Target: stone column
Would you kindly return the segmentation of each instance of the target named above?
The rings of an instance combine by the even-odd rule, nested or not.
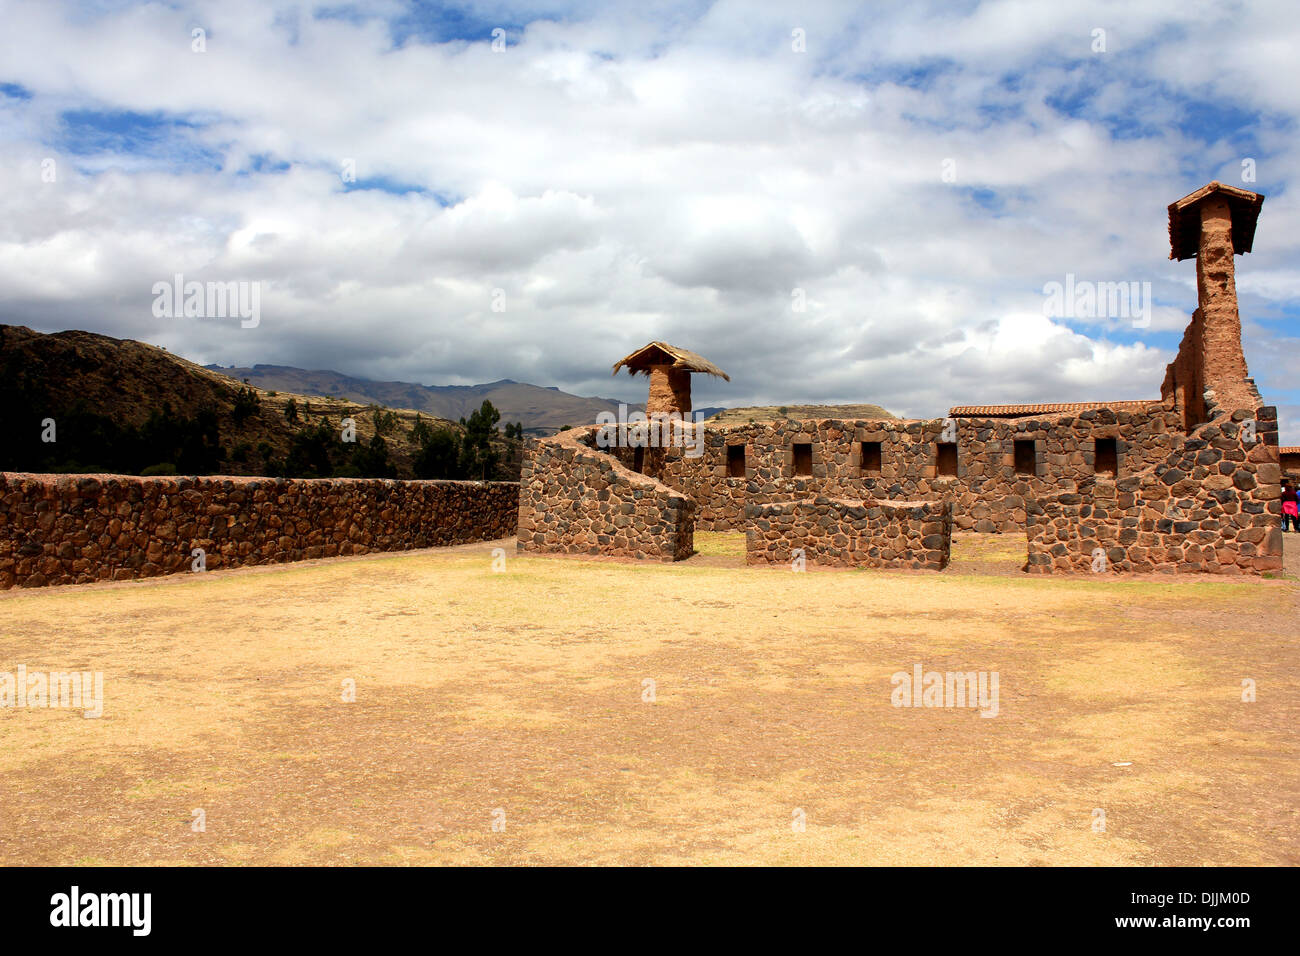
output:
[[[691,411],[690,372],[667,364],[649,366],[649,392],[647,406],[647,414],[676,412],[683,415]]]
[[[1203,318],[1202,347],[1204,359],[1204,387],[1214,389],[1220,406],[1224,407],[1231,400],[1249,399],[1244,388],[1248,372],[1241,343],[1241,327],[1236,294],[1231,211],[1227,197],[1212,193],[1199,203],[1201,224],[1197,264],[1198,299]]]

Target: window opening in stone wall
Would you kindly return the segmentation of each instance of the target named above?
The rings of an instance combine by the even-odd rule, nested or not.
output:
[[[860,471],[862,475],[879,475],[881,471],[882,455],[881,442],[861,442]]]
[[[799,476],[812,476],[812,445],[808,443],[795,443],[793,449],[794,475]]]
[[[958,466],[957,447],[956,443],[938,443],[936,463],[938,477],[956,477],[958,473]]]
[[[733,478],[744,478],[746,474],[745,449],[744,445],[733,445],[727,447],[727,476]]]
[[[1108,473],[1114,475],[1118,473],[1118,459],[1117,438],[1099,438],[1095,440],[1094,469],[1097,474]]]
[[[1037,468],[1036,445],[1035,440],[1014,440],[1014,464],[1016,473],[1020,475],[1036,476]]]

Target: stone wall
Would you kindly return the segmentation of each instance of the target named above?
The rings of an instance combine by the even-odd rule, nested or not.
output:
[[[529,443],[521,476],[518,516],[518,550],[524,552],[605,555],[674,561],[689,558],[693,552],[695,505],[690,499],[655,480],[626,468],[619,459],[595,447],[595,426],[568,430],[553,437]]]
[[[1180,410],[1158,403],[1142,412],[1103,408],[1030,419],[957,419],[958,474],[951,477],[937,475],[936,452],[945,421],[783,421],[702,428],[702,454],[693,458],[684,447],[644,448],[638,475],[635,448],[596,449],[593,427],[568,440],[568,453],[550,445],[527,466],[527,480],[545,486],[541,499],[558,513],[544,529],[521,510],[521,549],[529,539],[540,550],[682,558],[690,549],[680,546],[694,501],[700,526],[712,530],[753,530],[757,520],[780,521],[774,536],[749,540],[757,562],[784,562],[800,533],[810,562],[910,567],[914,557],[898,555],[932,548],[894,545],[889,556],[875,539],[866,548],[826,543],[824,531],[851,541],[885,533],[869,524],[855,527],[832,515],[849,507],[913,507],[950,502],[949,527],[985,532],[1023,529],[1029,538],[1029,571],[1091,570],[1099,547],[1109,570],[1262,573],[1280,568],[1280,510],[1276,410],[1268,406],[1225,412],[1208,389],[1202,405],[1212,419],[1185,435]],[[1095,442],[1115,440],[1119,474],[1096,473]],[[880,443],[879,474],[862,475],[861,442]],[[728,476],[728,446],[744,447],[745,477]],[[1016,463],[1015,442],[1033,442],[1033,474]],[[796,444],[811,446],[810,475],[796,475]],[[944,566],[947,557],[924,555],[920,567]],[[614,515],[623,517],[623,536],[606,526]],[[1248,441],[1244,420],[1254,419],[1255,441]],[[594,514],[576,503],[594,499]],[[637,503],[633,488],[651,501]],[[575,471],[575,454],[585,470]]]
[[[786,420],[705,428],[703,455],[692,458],[681,448],[646,449],[644,471],[698,503],[698,525],[703,530],[746,530],[746,506],[825,495],[860,500],[952,501],[955,528],[983,532],[1024,531],[1027,502],[1050,494],[1075,492],[1094,477],[1094,442],[1101,437],[1116,440],[1121,477],[1151,467],[1167,457],[1180,435],[1181,416],[1170,406],[1153,405],[1147,412],[1101,409],[1027,419],[955,419],[958,475],[946,478],[937,474],[937,447],[945,420]],[[1033,475],[1016,472],[1015,441],[1033,441],[1037,463]],[[863,441],[881,444],[880,474],[863,474],[859,453]],[[811,476],[796,476],[792,449],[797,442],[812,445]],[[744,446],[746,477],[727,477],[727,449],[731,445]],[[629,449],[617,449],[620,460],[630,464]]]
[[[1069,571],[1204,572],[1226,574],[1259,574],[1282,570],[1276,409],[1267,407],[1222,414],[1181,440],[1165,461],[1141,473],[1112,482],[1097,480],[1071,493],[1053,495],[1031,504],[1028,519],[1028,571],[1042,573]],[[1249,441],[1242,422],[1255,419],[1256,440]],[[1211,399],[1208,403],[1210,413],[1219,412]]]
[[[193,550],[202,548],[207,570],[381,551],[393,551],[498,539],[515,533],[519,486],[509,482],[399,481],[376,479],[283,479],[228,477],[141,477],[102,475],[41,475],[0,473],[0,589],[140,578],[192,570]]]
[[[749,505],[747,513],[748,520],[746,558],[748,564],[792,564],[795,549],[802,548],[807,565],[942,570],[949,562],[952,527],[951,502],[857,501],[823,496],[801,500]]]

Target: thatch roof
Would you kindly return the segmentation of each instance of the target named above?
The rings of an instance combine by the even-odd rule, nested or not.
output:
[[[630,374],[641,372],[648,374],[650,366],[668,364],[675,368],[705,373],[730,381],[730,376],[713,363],[696,353],[662,342],[654,341],[619,360],[613,367],[613,373],[617,374],[620,368],[626,366]]]
[[[1232,241],[1235,254],[1247,253],[1251,251],[1259,212],[1265,197],[1261,194],[1214,181],[1169,205],[1169,233],[1171,248],[1170,258],[1182,261],[1196,256],[1199,250],[1200,230],[1200,202],[1215,193],[1225,196],[1229,204],[1232,221]]]

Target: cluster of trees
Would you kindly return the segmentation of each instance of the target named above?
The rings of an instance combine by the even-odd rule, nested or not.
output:
[[[273,446],[265,442],[259,444],[257,453],[261,461],[260,471],[270,477],[307,478],[342,477],[375,478],[397,478],[397,467],[390,461],[387,443],[378,433],[368,441],[345,442],[341,440],[341,431],[323,420],[314,425],[300,428],[291,436],[286,456],[275,459]],[[248,455],[245,447],[236,449],[236,455]]]
[[[501,415],[487,399],[467,418],[460,418],[461,431],[445,427],[435,428],[419,417],[409,436],[418,448],[413,464],[415,477],[423,479],[468,479],[489,480],[495,478],[501,457],[491,443]],[[521,440],[523,431],[521,423],[506,424],[505,438]]]
[[[385,437],[397,433],[400,423],[396,412],[377,407],[371,412],[375,433],[368,441],[341,442],[339,429],[323,421],[297,429],[291,438],[287,454],[281,459],[275,458],[272,447],[263,442],[257,450],[261,469],[266,475],[289,477],[346,477],[393,478],[398,475]],[[407,436],[416,447],[412,465],[416,479],[494,479],[502,460],[493,443],[501,413],[487,400],[469,416],[460,420],[461,429],[434,426],[419,416]],[[299,423],[301,412],[292,398],[285,407],[285,419],[291,424]],[[522,423],[506,424],[505,437],[522,440]],[[236,448],[236,460],[245,460],[251,453],[251,448]]]

